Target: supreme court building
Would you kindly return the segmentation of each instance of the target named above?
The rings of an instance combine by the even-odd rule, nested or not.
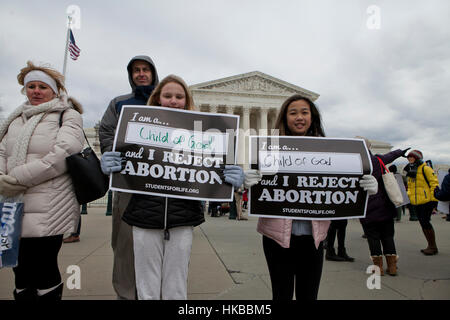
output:
[[[258,71],[251,72],[192,85],[189,87],[193,95],[196,111],[240,115],[239,128],[240,126],[237,163],[245,169],[248,169],[248,139],[248,135],[269,135],[268,129],[273,127],[280,108],[284,101],[293,94],[302,94],[314,101],[318,100],[319,94],[276,78]],[[86,135],[92,147],[100,159],[101,155],[98,130],[99,123],[93,128],[85,128]],[[378,153],[383,154],[388,152],[393,148],[390,144],[385,142],[370,140],[372,153]],[[104,206],[108,202],[106,196],[89,204],[89,206]]]
[[[276,78],[258,71],[251,72],[197,84],[189,86],[193,96],[196,108],[199,111],[205,112],[234,114],[240,116],[239,126],[240,126],[237,164],[243,165],[244,169],[248,169],[248,135],[265,135],[270,134],[268,128],[273,128],[280,108],[284,101],[289,97],[295,94],[299,94],[307,97],[314,101],[318,99],[319,94]],[[390,144],[379,141],[371,140],[371,150],[374,154],[379,153],[386,153],[390,151],[392,147]]]
[[[202,112],[223,113],[238,115],[240,116],[239,127],[240,125],[237,164],[243,165],[244,169],[248,168],[248,135],[265,135],[269,134],[268,129],[273,127],[279,110],[283,102],[289,97],[295,94],[300,94],[309,98],[314,102],[320,95],[313,92],[258,71],[251,72],[197,84],[190,86],[190,87],[197,110]]]
[[[319,94],[276,78],[258,71],[246,73],[192,85],[189,87],[192,93],[196,110],[203,112],[235,114],[240,116],[239,126],[240,126],[238,151],[237,164],[242,165],[244,169],[248,169],[248,135],[269,135],[268,129],[273,127],[280,107],[287,98],[295,94],[300,94],[309,98],[313,101],[318,100]],[[98,125],[94,128],[86,128],[85,132],[93,148],[100,158],[100,151],[98,137]],[[388,152],[393,148],[390,144],[385,142],[370,140],[372,145],[370,149],[374,154],[379,153],[383,154]]]

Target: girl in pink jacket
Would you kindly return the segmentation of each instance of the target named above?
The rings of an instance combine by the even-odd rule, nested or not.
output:
[[[311,221],[307,220],[298,220],[279,218],[259,218],[257,227],[257,231],[263,235],[263,247],[271,279],[273,300],[292,300],[295,287],[296,300],[317,300],[323,264],[323,246],[322,241],[326,238],[330,220]],[[275,129],[279,129],[279,135],[294,136],[306,136],[325,137],[324,131],[322,127],[320,114],[316,106],[309,98],[298,95],[293,95],[284,102],[281,108],[275,124]],[[260,181],[262,177],[258,170],[248,170],[245,174],[245,186],[250,187]],[[373,188],[373,176],[363,176],[362,180]]]

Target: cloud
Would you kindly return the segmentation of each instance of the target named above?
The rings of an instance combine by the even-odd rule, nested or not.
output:
[[[450,164],[449,107],[450,62],[449,21],[450,3],[444,0],[427,2],[419,1],[306,1],[187,1],[172,0],[155,2],[143,1],[110,1],[107,6],[81,0],[76,3],[81,8],[81,29],[73,31],[81,51],[79,61],[67,61],[67,85],[70,94],[78,98],[84,106],[85,113],[83,117],[86,125],[92,126],[98,121],[112,98],[130,91],[125,68],[130,58],[138,54],[149,54],[157,65],[160,78],[172,73],[182,76],[189,85],[257,70],[320,94],[317,102],[322,113],[327,136],[351,137],[359,134],[390,143],[396,148],[411,147],[420,149],[433,160]],[[47,62],[62,70],[65,38],[65,11],[69,2],[3,2],[0,17],[0,57],[4,63],[0,72],[0,105],[7,114],[24,100],[15,77],[28,59]],[[367,8],[374,4],[380,8],[380,30],[367,29]]]

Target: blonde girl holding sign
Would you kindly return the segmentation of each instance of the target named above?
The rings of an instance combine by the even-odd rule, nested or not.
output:
[[[132,226],[137,295],[139,300],[187,300],[187,286],[188,268],[193,236],[193,228],[205,222],[202,206],[200,201],[137,194],[133,194],[133,197],[125,211],[122,218],[125,222]],[[188,110],[194,110],[193,99],[187,85],[179,76],[169,75],[160,82],[148,100],[147,105]],[[241,167],[235,166],[225,166],[224,175],[224,180],[237,188],[242,185],[244,177]],[[117,152],[117,159],[104,168],[104,173],[122,171],[120,152]]]

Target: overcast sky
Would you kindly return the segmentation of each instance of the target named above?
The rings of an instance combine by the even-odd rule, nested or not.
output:
[[[160,79],[171,73],[179,75],[190,85],[258,70],[272,76],[320,94],[317,104],[322,113],[326,135],[332,137],[353,137],[357,135],[391,143],[396,148],[411,147],[422,151],[425,158],[437,163],[450,163],[450,1],[399,1],[361,0],[345,1],[298,0],[284,1],[248,0],[80,1],[44,1],[0,0],[0,105],[5,116],[24,101],[16,76],[27,60],[48,63],[62,72],[66,35],[66,9],[70,4],[80,7],[80,29],[73,29],[77,44],[81,49],[81,55],[77,61],[68,60],[66,84],[70,95],[78,98],[85,108],[84,121],[86,127],[92,127],[102,116],[111,98],[130,91],[125,67],[131,57],[140,54],[150,55],[157,66]]]

